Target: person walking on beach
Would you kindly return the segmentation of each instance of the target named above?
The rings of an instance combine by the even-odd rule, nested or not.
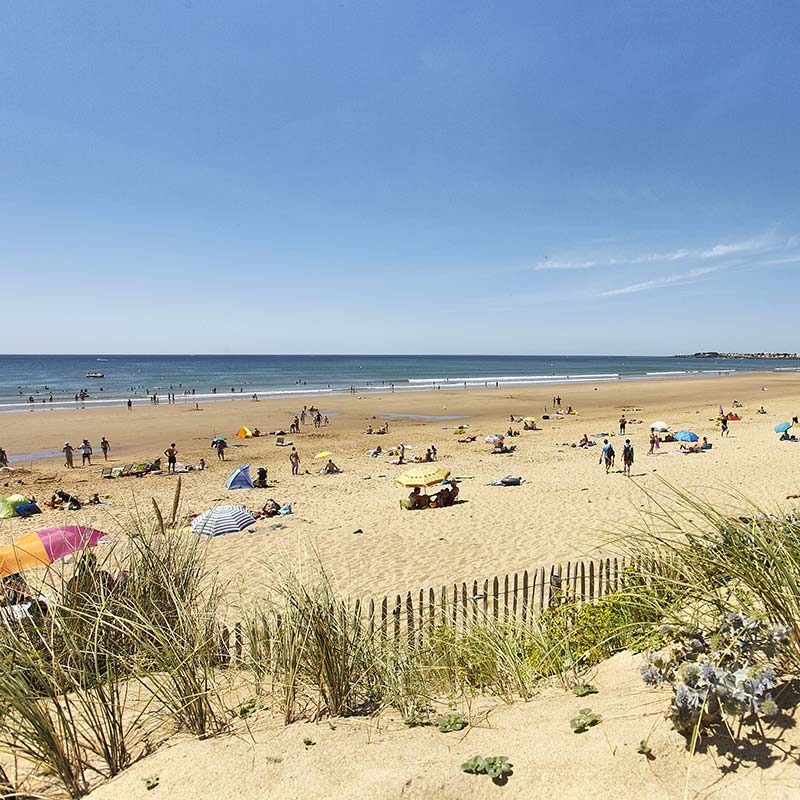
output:
[[[110,451],[110,444],[107,439],[103,436],[100,444],[102,452],[104,457],[104,461],[108,461],[108,454]]]
[[[290,463],[291,467],[291,475],[299,475],[300,458],[298,453],[295,447],[292,447],[289,458]]]
[[[728,421],[726,417],[721,418],[721,437],[725,437],[729,434]]]
[[[606,474],[608,474],[613,463],[615,453],[612,445],[608,441],[608,439],[604,439],[600,461],[599,463],[604,464]]]
[[[70,469],[74,469],[73,456],[73,449],[69,443],[70,442],[66,442],[62,450],[65,455],[65,466]]]
[[[619,420],[619,431],[620,435],[625,435],[627,422],[624,413]]]
[[[634,449],[629,439],[626,439],[622,450],[623,466],[623,473],[629,477],[630,477],[630,469],[634,462]]]
[[[218,460],[225,461],[224,451],[227,446],[226,440],[220,438],[216,440],[215,445],[217,453]]]
[[[91,466],[91,461],[92,449],[90,444],[87,439],[84,439],[79,449],[81,450],[82,456],[82,466],[88,462],[89,466]]]
[[[168,473],[175,473],[176,464],[177,460],[177,449],[175,443],[171,443],[169,447],[164,452],[167,458],[168,466]]]
[[[561,398],[562,397],[558,396],[554,399],[556,399],[556,404],[559,408],[561,405]]]
[[[127,401],[127,407],[129,411],[132,409],[132,400],[129,398]]]

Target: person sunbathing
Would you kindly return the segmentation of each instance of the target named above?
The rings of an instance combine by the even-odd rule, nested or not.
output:
[[[323,474],[336,474],[341,473],[341,469],[337,467],[331,459],[329,459],[322,471]]]
[[[587,434],[584,434],[578,443],[577,447],[584,448],[590,446],[591,443]]]
[[[757,412],[755,413],[764,415],[767,414],[767,413],[763,405],[757,410]]]
[[[280,509],[280,507],[274,499],[269,498],[265,503],[260,512],[263,517],[271,518],[277,515]]]

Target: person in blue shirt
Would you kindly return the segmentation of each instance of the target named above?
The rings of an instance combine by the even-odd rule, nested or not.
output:
[[[601,456],[600,463],[605,465],[605,471],[607,475],[613,465],[615,454],[613,447],[609,442],[608,439],[604,439]]]

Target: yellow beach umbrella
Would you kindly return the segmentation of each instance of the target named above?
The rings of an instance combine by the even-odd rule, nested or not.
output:
[[[433,464],[421,464],[410,469],[401,475],[396,479],[396,483],[406,487],[420,487],[429,486],[440,483],[449,477],[450,471],[443,467]]]
[[[523,422],[531,423],[535,423],[536,422],[536,418],[532,417],[525,417],[523,420]]]
[[[322,451],[314,456],[313,458],[316,459],[330,458],[333,454],[332,452],[328,451]]]

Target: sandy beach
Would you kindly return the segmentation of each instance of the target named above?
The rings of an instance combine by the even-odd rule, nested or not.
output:
[[[271,566],[288,562],[302,567],[319,559],[344,591],[363,597],[497,575],[599,553],[614,528],[639,518],[650,491],[663,491],[663,480],[727,503],[725,493],[733,489],[762,504],[784,503],[785,495],[799,491],[794,468],[798,453],[794,444],[779,442],[772,426],[795,415],[800,404],[800,380],[795,375],[753,374],[741,376],[536,388],[433,391],[330,398],[322,408],[330,423],[316,430],[309,419],[299,435],[290,436],[302,458],[300,476],[290,475],[289,447],[277,447],[273,436],[242,440],[235,436],[241,424],[266,432],[288,427],[304,400],[238,400],[208,403],[196,410],[193,403],[142,407],[0,414],[0,444],[11,457],[13,471],[2,472],[5,495],[19,490],[42,501],[59,487],[85,500],[95,491],[110,504],[69,512],[48,510],[32,518],[0,521],[1,541],[66,520],[93,525],[114,534],[131,514],[152,515],[152,497],[165,509],[170,509],[177,477],[167,475],[101,480],[100,436],[112,442],[108,467],[154,459],[175,441],[181,462],[194,465],[203,456],[209,469],[183,474],[182,514],[197,514],[217,504],[232,502],[257,510],[269,496],[292,505],[293,515],[260,522],[246,531],[206,541],[210,559],[222,577],[249,594],[262,586]],[[435,445],[440,463],[462,479],[458,506],[414,512],[402,511],[398,501],[407,494],[393,480],[406,468],[366,454],[378,444],[385,450],[404,442],[408,459]],[[625,416],[645,421],[626,429],[637,453],[630,480],[620,473],[623,437],[613,437],[618,463],[608,476],[598,463],[600,446],[584,450],[568,446],[585,434],[616,433],[622,408],[636,408]],[[700,454],[679,455],[678,444],[664,443],[656,456],[647,456],[649,423],[661,419],[710,439],[714,449]],[[66,470],[61,456],[20,462],[14,454],[60,449],[66,440],[76,447],[85,436],[94,445],[93,465]],[[510,415],[536,417],[542,430],[521,432],[512,455],[494,455],[483,441],[484,435],[507,431]],[[266,467],[274,488],[226,492],[225,479],[242,463]],[[742,403],[741,421],[730,423],[730,435],[723,439],[714,422],[720,403],[729,411],[734,399]],[[581,414],[541,420],[556,394]],[[344,472],[339,475],[320,475],[315,453],[328,450]],[[213,434],[226,435],[230,446],[223,464],[208,445]],[[516,488],[486,485],[506,475],[521,476],[525,482]],[[465,423],[478,441],[461,444],[451,428]],[[389,421],[388,436],[364,435],[364,429]],[[755,414],[763,403],[768,414]]]

